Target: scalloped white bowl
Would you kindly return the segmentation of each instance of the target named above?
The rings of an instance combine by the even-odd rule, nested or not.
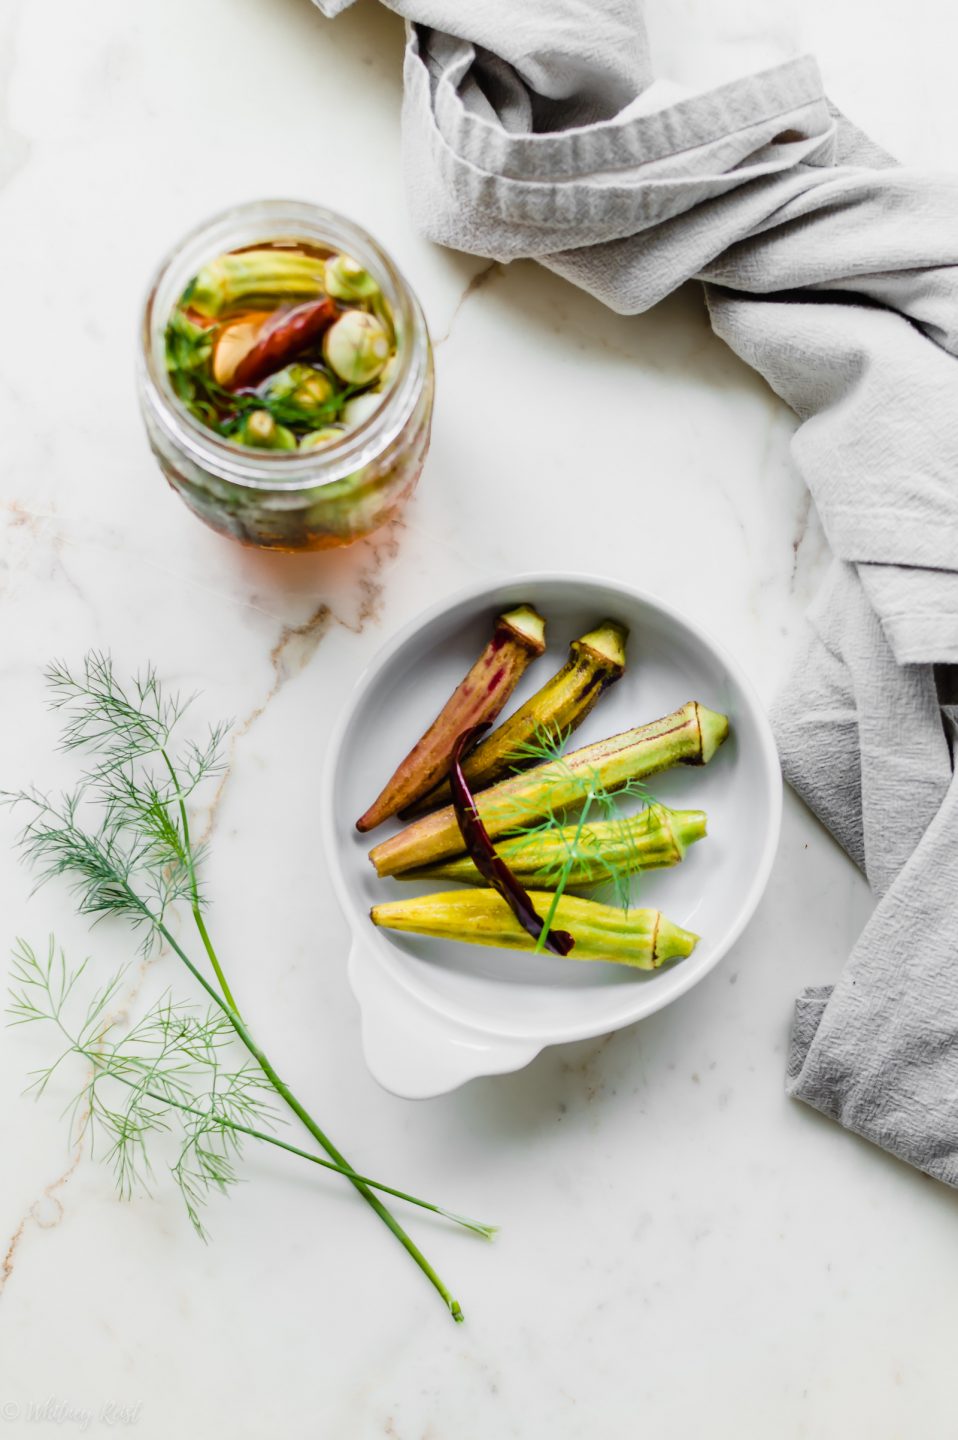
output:
[[[370,1072],[388,1091],[412,1099],[444,1093],[475,1077],[520,1069],[547,1045],[603,1034],[638,1021],[691,989],[727,953],[755,911],[771,870],[779,834],[783,790],[776,750],[764,710],[739,667],[697,624],[646,593],[620,584],[583,576],[541,574],[475,586],[433,607],[395,636],[362,675],[342,714],[328,752],[323,823],[328,866],[353,934],[348,976],[361,1010],[364,1053]],[[641,900],[702,937],[691,957],[650,974],[619,966],[474,946],[379,930],[369,920],[369,908],[379,900],[417,893],[411,883],[378,878],[366,855],[370,846],[401,827],[394,821],[363,837],[353,824],[478,656],[500,611],[525,600],[534,604],[547,619],[548,652],[528,668],[509,708],[529,697],[566,660],[569,642],[608,615],[630,627],[626,675],[604,695],[571,743],[581,745],[667,714],[692,698],[729,715],[732,733],[708,767],[678,767],[649,781],[655,797],[673,806],[705,809],[710,834],[690,848],[682,865],[641,877]]]

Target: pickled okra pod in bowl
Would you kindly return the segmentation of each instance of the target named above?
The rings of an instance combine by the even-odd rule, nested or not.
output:
[[[530,698],[500,719],[520,679],[546,649],[546,618],[528,601],[498,615],[477,659],[355,825],[364,834],[400,813],[409,823],[372,847],[368,856],[379,878],[467,883],[480,887],[384,901],[371,906],[370,919],[379,928],[488,946],[615,962],[639,969],[653,969],[691,954],[699,938],[655,909],[633,904],[634,880],[644,872],[681,864],[689,845],[705,837],[708,819],[702,810],[675,811],[653,799],[645,779],[676,765],[706,766],[728,736],[728,718],[695,701],[662,718],[583,747],[569,748],[569,739],[626,671],[627,626],[609,617],[572,641],[565,665],[543,680]],[[579,889],[612,891],[618,905],[604,903],[600,893],[572,896]],[[636,813],[623,812],[620,801],[640,802]]]
[[[245,543],[284,550],[318,549],[347,543],[372,532],[396,514],[418,480],[428,445],[433,391],[431,348],[419,303],[389,257],[364,230],[330,211],[294,202],[259,202],[227,212],[193,233],[165,262],[151,288],[144,313],[140,381],[141,405],[152,449],[172,487],[212,527]]]
[[[348,978],[361,1010],[364,1052],[372,1074],[394,1094],[419,1097],[443,1092],[474,1076],[521,1068],[545,1045],[608,1033],[652,1013],[696,984],[726,953],[755,909],[772,865],[780,817],[781,783],[771,732],[759,702],[735,662],[693,622],[653,597],[620,582],[572,575],[530,575],[505,583],[476,585],[413,621],[374,658],[344,708],[328,749],[322,819],[327,870],[350,924]]]

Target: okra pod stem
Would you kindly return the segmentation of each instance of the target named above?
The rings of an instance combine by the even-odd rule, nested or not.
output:
[[[692,700],[671,715],[575,751],[500,782],[476,796],[477,809],[490,835],[494,838],[560,810],[582,804],[597,781],[608,791],[678,764],[703,765],[709,761],[728,734],[728,718]],[[454,810],[450,806],[416,821],[371,850],[370,859],[380,876],[392,875],[463,853],[464,847]]]
[[[655,970],[669,960],[687,957],[693,950],[699,936],[676,925],[654,909],[625,910],[564,893],[556,907],[552,923],[573,935],[575,944],[567,959],[609,961],[642,970]],[[492,889],[472,889],[440,893],[376,905],[370,912],[373,923],[383,928],[473,944],[528,951],[535,950],[535,941],[519,923],[504,900]],[[547,913],[553,897],[546,892],[529,892],[539,914]]]
[[[427,792],[447,772],[456,741],[464,731],[496,719],[530,661],[545,649],[545,621],[531,606],[522,605],[498,617],[494,632],[484,651],[425,734],[404,759],[373,804],[355,824],[361,833],[372,829]]]
[[[688,845],[706,836],[706,814],[699,810],[672,810],[656,803],[635,816],[590,823],[580,830],[577,824],[504,839],[497,843],[496,851],[520,884],[553,890],[568,864],[565,883],[572,887],[599,883],[613,875],[625,876],[647,870],[674,866],[683,859]],[[468,884],[482,884],[482,878],[468,854],[402,873],[396,878],[421,881],[448,880]]]
[[[628,631],[618,622],[607,620],[571,644],[569,661],[543,687],[481,743],[463,763],[463,773],[473,792],[483,789],[520,770],[531,768],[536,759],[522,753],[542,731],[568,736],[583,722],[607,687],[620,678],[625,668],[625,647]],[[451,797],[448,782],[444,782],[408,809],[411,817],[450,803]]]

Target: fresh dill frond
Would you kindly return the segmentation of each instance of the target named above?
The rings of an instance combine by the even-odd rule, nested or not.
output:
[[[494,1228],[354,1171],[257,1042],[237,1005],[206,924],[207,903],[197,874],[203,851],[191,838],[189,802],[200,784],[221,769],[226,724],[208,726],[199,739],[183,734],[182,725],[193,698],[167,691],[151,666],[124,685],[107,654],[91,651],[78,672],[59,662],[47,671],[52,707],[62,714],[62,746],[85,755],[89,764],[73,790],[56,796],[34,788],[0,797],[26,816],[17,842],[39,885],[60,877],[71,887],[78,911],[96,922],[113,916],[139,932],[144,954],[161,944],[179,960],[209,1002],[206,1011],[166,996],[129,1024],[113,1013],[119,1000],[122,972],[83,999],[89,961],[71,969],[52,940],[45,961],[22,941],[14,952],[9,1017],[12,1024],[44,1022],[59,1032],[63,1046],[51,1064],[31,1074],[30,1089],[42,1094],[70,1057],[87,1063],[87,1078],[69,1106],[73,1133],[88,1137],[110,1162],[121,1195],[152,1185],[151,1149],[165,1135],[177,1148],[170,1167],[195,1229],[204,1234],[199,1210],[211,1194],[235,1183],[241,1143],[252,1137],[344,1177],[384,1223],[440,1295],[455,1320],[463,1318],[460,1306],[417,1245],[374,1191],[383,1192],[490,1238]],[[287,1107],[323,1154],[298,1147],[269,1132],[275,1118],[270,1101]],[[180,900],[188,904],[204,956],[190,955],[189,940],[169,927],[168,912]]]
[[[31,1075],[28,1090],[41,1095],[71,1056],[86,1062],[86,1079],[67,1105],[74,1144],[85,1141],[110,1164],[119,1196],[128,1200],[136,1191],[151,1192],[155,1178],[148,1144],[157,1135],[172,1135],[177,1151],[168,1166],[196,1232],[206,1238],[199,1211],[213,1190],[223,1192],[238,1179],[235,1164],[241,1153],[244,1132],[236,1127],[272,1128],[278,1118],[269,1100],[272,1090],[258,1066],[238,1059],[236,1037],[223,1014],[175,1001],[167,992],[126,1028],[112,1011],[122,990],[125,972],[121,970],[85,1000],[82,991],[89,960],[72,969],[52,937],[45,958],[21,939],[14,950],[8,1017],[13,1024],[46,1022],[58,1031],[62,1048],[51,1063]]]
[[[175,754],[170,750],[178,729],[197,697],[169,691],[159,680],[155,668],[148,665],[125,686],[117,677],[110,656],[93,650],[85,658],[81,672],[76,676],[63,661],[48,666],[45,676],[50,694],[50,708],[62,714],[61,745],[64,750],[82,750],[97,760],[87,775],[101,784],[103,798],[110,799],[109,782],[118,768],[127,777],[137,762],[159,757],[164,780],[157,791],[164,800],[174,789],[178,799],[186,800],[203,780],[222,771],[224,764],[223,744],[232,725],[229,721],[207,726],[201,740],[188,736],[179,741]]]
[[[95,919],[120,915],[142,934],[142,952],[152,951],[169,907],[185,898],[197,913],[204,907],[197,872],[202,850],[191,843],[186,803],[203,780],[221,771],[227,723],[209,727],[201,739],[178,740],[176,732],[193,698],[167,693],[150,666],[125,686],[118,680],[109,657],[92,651],[76,676],[64,663],[53,664],[47,671],[51,707],[62,714],[61,744],[64,750],[85,752],[91,762],[77,786],[56,798],[33,789],[2,797],[27,817],[17,842],[36,875],[38,887],[58,875],[68,878],[80,912]]]
[[[154,667],[148,666],[126,687],[117,679],[110,656],[92,650],[85,658],[82,673],[76,676],[63,661],[53,662],[45,672],[51,709],[62,712],[61,745],[66,750],[81,748],[115,762],[125,761],[156,752],[168,743],[175,727],[194,697],[184,700],[177,694],[168,694],[159,681]]]
[[[589,777],[585,794],[577,806],[579,816],[571,822],[567,807],[551,807],[538,790],[533,811],[524,813],[522,795],[510,802],[504,835],[511,842],[513,858],[528,849],[531,864],[540,854],[549,856],[536,866],[532,884],[554,892],[549,914],[544,919],[543,934],[549,927],[575,867],[585,860],[592,871],[599,874],[594,884],[626,912],[631,908],[640,856],[633,827],[620,810],[623,800],[635,799],[650,813],[661,807],[641,780],[630,780],[612,790],[605,786],[597,769]],[[516,773],[527,773],[530,763],[543,768],[537,771],[538,785],[565,787],[571,773],[565,754],[571,733],[556,726],[540,726],[531,739],[515,746]],[[595,831],[589,828],[589,821],[603,821],[605,843],[600,843]]]

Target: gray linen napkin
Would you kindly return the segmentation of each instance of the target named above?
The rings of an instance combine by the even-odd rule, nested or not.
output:
[[[420,230],[440,243],[502,261],[532,256],[624,314],[644,311],[690,277],[703,280],[714,329],[798,412],[794,456],[814,498],[837,562],[812,622],[812,635],[774,718],[786,776],[867,874],[880,902],[834,990],[810,989],[798,1001],[787,1079],[789,1092],[928,1172],[958,1186],[958,801],[951,744],[953,714],[938,695],[935,668],[958,660],[958,178],[898,168],[828,103],[814,62],[806,57],[683,99],[652,74],[640,0],[390,0],[410,23],[405,64],[404,151],[409,201]],[[316,0],[330,16],[351,0]]]

